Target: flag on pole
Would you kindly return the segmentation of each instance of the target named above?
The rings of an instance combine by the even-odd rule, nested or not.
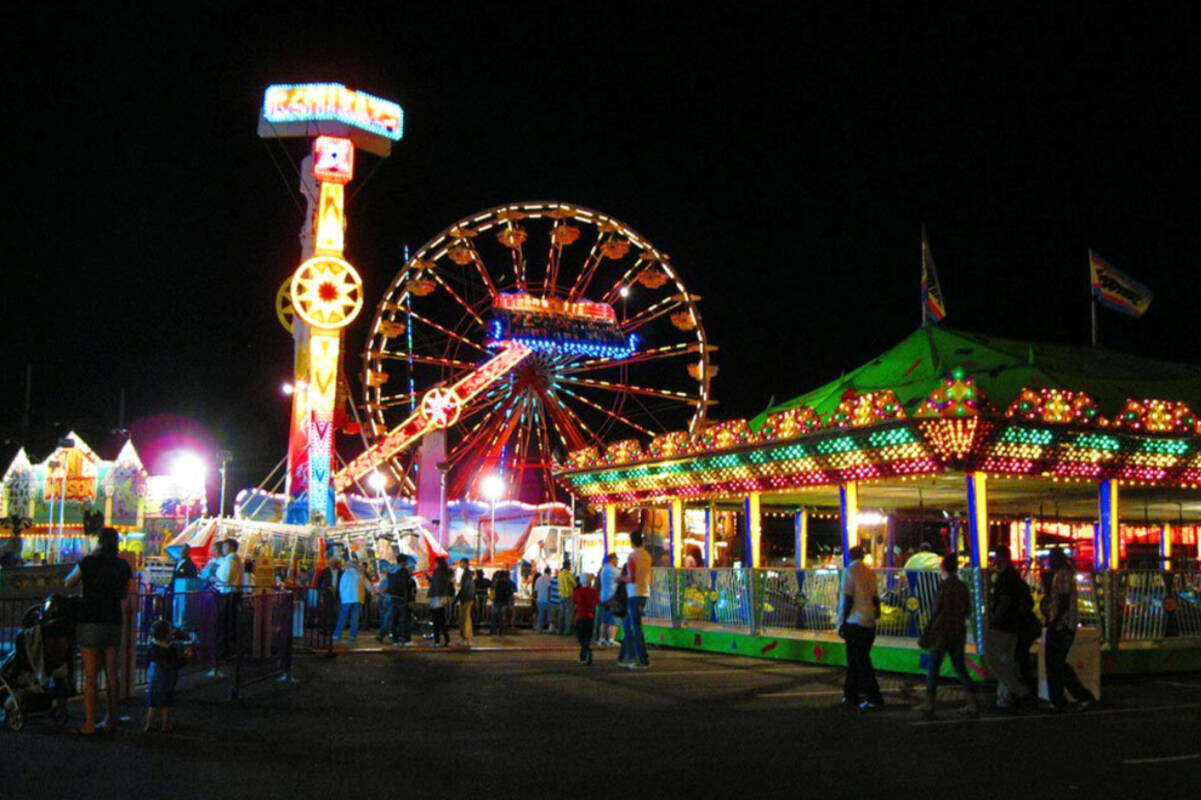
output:
[[[921,277],[922,315],[923,323],[932,322],[936,324],[942,321],[946,315],[946,309],[939,283],[935,264],[931,254],[924,225],[922,229],[921,246],[922,272]]]
[[[1108,308],[1137,318],[1143,315],[1152,301],[1153,293],[1148,287],[1118,270],[1090,250],[1089,255],[1091,283],[1093,296],[1096,301]]]

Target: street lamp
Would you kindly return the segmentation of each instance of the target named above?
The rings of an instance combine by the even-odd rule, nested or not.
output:
[[[224,514],[225,493],[226,485],[226,465],[232,459],[232,455],[229,451],[221,450],[217,455],[220,462],[220,479],[219,518],[223,518]]]
[[[204,492],[206,472],[206,466],[202,459],[194,453],[185,451],[177,455],[172,463],[171,474],[180,490],[185,502],[185,518],[184,529],[190,521],[190,505],[187,501],[191,496],[200,495]]]
[[[385,503],[384,494],[387,484],[387,477],[377,470],[370,473],[367,477],[367,483],[369,488],[375,492],[382,505]],[[383,518],[382,508],[377,513],[377,518]]]
[[[481,492],[485,498],[489,500],[491,507],[490,541],[489,542],[490,549],[489,564],[494,563],[496,534],[495,527],[495,512],[496,502],[503,496],[505,485],[502,477],[497,474],[491,474],[481,479]]]

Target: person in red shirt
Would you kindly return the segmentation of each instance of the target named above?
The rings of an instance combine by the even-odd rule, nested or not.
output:
[[[599,601],[599,593],[595,585],[595,577],[590,574],[585,576],[583,582],[575,587],[572,593],[572,599],[575,609],[575,624],[577,639],[580,645],[579,664],[584,665],[592,665],[591,641],[596,607]]]

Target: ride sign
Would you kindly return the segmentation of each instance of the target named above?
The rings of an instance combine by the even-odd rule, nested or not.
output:
[[[258,127],[258,135],[263,138],[306,137],[322,134],[348,137],[357,146],[379,156],[389,156],[392,142],[401,140],[403,132],[403,111],[397,103],[334,83],[312,83],[308,84],[274,84],[266,89]]]

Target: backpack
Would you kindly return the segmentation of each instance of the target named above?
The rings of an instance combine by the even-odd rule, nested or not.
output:
[[[511,602],[514,594],[514,587],[511,581],[507,580],[500,580],[495,583],[493,588],[494,602],[501,604],[507,604]]]
[[[624,617],[628,609],[628,597],[627,584],[623,583],[619,583],[614,593],[609,601],[609,610],[612,615],[616,617]]]

